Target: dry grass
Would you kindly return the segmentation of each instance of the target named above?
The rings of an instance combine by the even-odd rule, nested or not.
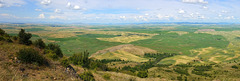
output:
[[[164,61],[167,62],[165,61],[171,60],[175,60],[176,62],[172,64],[185,64],[190,62],[196,58],[192,57],[191,57],[183,55],[177,55],[179,56],[175,56],[167,58],[164,59],[159,62],[160,63]],[[163,62],[163,64],[164,64],[164,63]]]
[[[112,47],[102,50],[99,51],[92,55],[91,57],[98,59],[120,59],[128,61],[141,62],[145,62],[149,60],[145,58],[143,58],[143,57],[145,53],[156,53],[157,51],[147,48],[138,46],[136,46],[129,44],[123,44],[125,45],[120,45]]]
[[[108,63],[107,66],[111,68],[121,68],[125,66],[128,66],[133,67],[137,65],[139,65],[139,63],[133,62],[121,63],[123,62],[110,62],[112,63]]]
[[[96,53],[91,56],[92,57],[106,53],[110,52],[114,52],[118,50],[123,51],[136,55],[142,56],[146,53],[156,53],[157,51],[144,47],[132,45],[133,44],[123,44],[125,45],[120,45],[116,46],[101,50],[97,51]]]
[[[96,56],[93,58],[100,59],[119,59],[127,61],[141,62],[145,62],[149,60],[148,59],[138,56],[135,55],[124,51],[117,50],[116,52],[107,53]]]
[[[96,74],[99,75],[110,74],[111,75],[110,80],[107,81],[128,81],[132,80],[139,81],[165,81],[165,79],[155,78],[141,78],[134,76],[133,76],[126,74],[114,72],[107,72],[101,71],[97,71]],[[100,79],[96,78],[95,77],[96,81],[102,81],[101,77]]]
[[[114,42],[128,43],[135,41],[147,39],[151,38],[153,36],[143,36],[133,35],[131,36],[122,36],[110,38],[97,38],[97,39],[105,41]]]
[[[19,49],[30,47],[18,44],[2,42],[0,40],[0,81],[16,81],[14,80],[21,81],[23,80],[28,81],[51,81],[55,79],[56,80],[68,80],[66,81],[78,80],[78,79],[67,73],[65,73],[65,68],[62,66],[61,66],[59,62],[54,62],[49,60],[50,64],[50,66],[38,66],[34,64],[28,64],[18,63],[16,59],[15,54]],[[19,69],[22,68],[26,69],[23,72]]]

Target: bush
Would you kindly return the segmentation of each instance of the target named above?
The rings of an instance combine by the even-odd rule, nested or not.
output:
[[[32,36],[33,35],[29,33],[25,33],[25,30],[23,29],[22,28],[18,35],[19,39],[19,43],[22,44],[28,45],[32,44],[32,41],[30,39]]]
[[[93,74],[91,72],[87,71],[88,72],[85,72],[81,74],[79,74],[79,76],[82,80],[87,81],[95,81]]]
[[[232,68],[237,69],[239,68],[235,65],[233,65]]]
[[[47,57],[53,60],[58,60],[59,57],[55,54],[55,53],[51,52],[45,55],[47,56]]]
[[[68,59],[75,65],[81,65],[81,66],[89,68],[90,63],[90,59],[88,57],[89,54],[86,50],[84,53],[81,53],[75,54]]]
[[[57,56],[62,57],[63,57],[62,50],[61,50],[59,45],[53,43],[49,43],[51,44],[48,44],[48,49],[54,51],[52,52],[56,53]]]
[[[5,33],[5,31],[0,28],[0,36],[3,36]]]
[[[39,39],[33,42],[34,46],[40,48],[40,49],[44,49],[46,46],[44,42],[43,43],[42,39]]]
[[[109,74],[104,74],[103,77],[104,79],[109,80],[110,80],[111,75]]]
[[[145,71],[139,71],[137,74],[138,77],[143,78],[147,78],[148,77],[148,73]]]
[[[22,61],[24,63],[37,63],[39,65],[48,65],[48,63],[46,59],[41,55],[40,56],[39,52],[31,48],[27,48],[23,49],[19,50],[20,51],[16,53],[18,59]]]
[[[69,64],[69,62],[67,58],[62,58],[60,61],[61,65],[65,67],[67,67]]]

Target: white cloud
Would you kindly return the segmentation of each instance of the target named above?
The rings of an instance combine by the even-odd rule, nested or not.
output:
[[[45,15],[43,14],[41,14],[37,17],[43,19],[45,18]]]
[[[126,19],[126,16],[120,16],[121,19]]]
[[[42,0],[41,3],[41,4],[45,5],[49,5],[51,2],[51,0]]]
[[[225,19],[235,19],[235,17],[233,16],[229,16],[227,17],[223,18]]]
[[[198,3],[207,4],[208,2],[204,0],[182,0],[182,2],[187,3]]]
[[[25,4],[25,1],[21,0],[0,0],[0,8],[3,7],[17,6],[21,6],[21,5]]]
[[[35,11],[43,11],[40,9],[35,9]]]
[[[73,7],[73,9],[78,10],[80,9],[80,6],[76,5]]]
[[[20,18],[18,17],[17,17],[14,15],[3,13],[4,14],[0,14],[1,17],[6,18]]]
[[[179,9],[178,13],[181,14],[185,13],[185,11],[181,9]]]
[[[66,17],[62,16],[50,16],[49,19],[66,19]]]
[[[53,12],[57,13],[61,13],[61,10],[59,9],[55,9],[55,11]]]
[[[201,7],[204,9],[208,9],[208,7],[206,6]]]
[[[224,13],[228,13],[228,11],[223,10],[220,12]]]
[[[70,8],[71,7],[71,3],[69,2],[68,2],[66,7]]]

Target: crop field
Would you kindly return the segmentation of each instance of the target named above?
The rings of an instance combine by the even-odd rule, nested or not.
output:
[[[100,26],[94,25],[69,25],[57,26],[51,27],[51,25],[27,25],[29,24],[22,25],[2,24],[0,27],[5,30],[11,35],[17,35],[20,29],[22,28],[29,32],[33,34],[32,40],[37,40],[35,39],[41,38],[48,43],[56,43],[60,45],[63,52],[66,56],[71,56],[72,54],[81,52],[87,50],[92,54],[105,49],[120,45],[129,44],[136,46],[142,47],[146,49],[152,50],[159,53],[175,53],[179,55],[163,59],[157,64],[184,64],[192,62],[193,60],[197,60],[201,63],[216,63],[225,62],[238,59],[240,58],[240,26],[238,25],[176,25],[172,24],[166,25],[113,25]],[[144,62],[150,59],[142,56],[135,55],[140,52],[133,52],[126,51],[125,47],[118,50],[105,52],[92,57],[99,59],[119,59],[131,61],[136,62]],[[137,48],[129,46],[128,49],[132,50]],[[141,52],[140,54],[149,53],[147,52]]]

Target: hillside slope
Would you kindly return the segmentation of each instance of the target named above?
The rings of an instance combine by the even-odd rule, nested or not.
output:
[[[157,51],[147,48],[133,45],[131,44],[123,44],[125,45],[120,45],[112,47],[102,50],[98,51],[92,55],[90,56],[93,57],[97,59],[119,59],[128,61],[141,62],[145,62],[149,60],[145,58],[143,58],[143,57],[145,53],[156,53]]]
[[[56,61],[56,62],[49,60],[49,66],[39,66],[35,64],[29,64],[21,63],[21,61],[17,60],[17,58],[15,56],[16,52],[21,49],[26,48],[32,48],[32,46],[27,46],[14,43],[9,43],[1,41],[0,42],[0,81],[19,80],[34,81],[38,81],[38,80],[42,81],[61,80],[69,81],[74,80],[81,80],[75,77],[76,76],[71,75],[64,70],[66,70],[60,63]]]

